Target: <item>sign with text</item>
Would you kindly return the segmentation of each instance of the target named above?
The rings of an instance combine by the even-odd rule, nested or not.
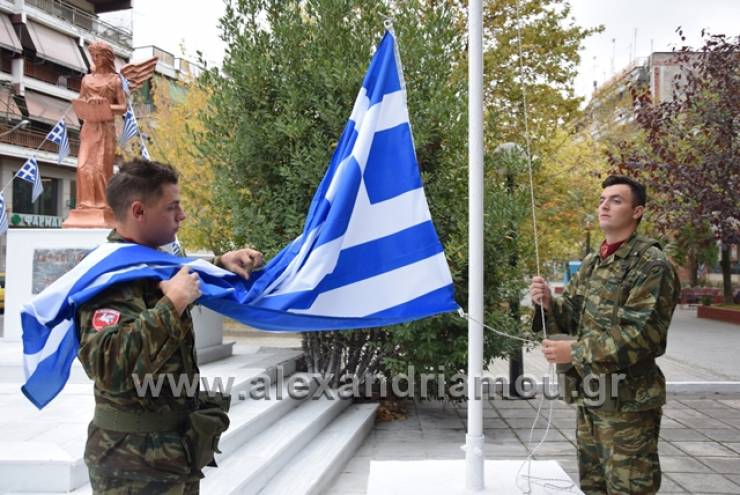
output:
[[[39,293],[79,263],[89,251],[88,249],[36,249],[33,254],[32,275],[32,292],[34,295]]]

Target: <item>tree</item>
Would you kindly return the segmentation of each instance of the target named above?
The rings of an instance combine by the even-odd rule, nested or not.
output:
[[[187,82],[173,82],[163,78],[152,80],[152,101],[155,111],[138,119],[142,131],[148,138],[148,151],[153,159],[174,165],[181,174],[179,183],[183,205],[187,218],[178,234],[179,239],[188,249],[206,249],[219,253],[231,247],[227,244],[229,226],[222,221],[224,214],[228,214],[229,208],[215,202],[213,187],[216,178],[214,168],[204,160],[201,152],[197,145],[197,136],[205,131],[203,119],[212,91],[206,84],[195,81]],[[138,138],[130,148],[135,149],[134,154],[138,154]]]
[[[222,35],[228,46],[222,75],[212,71],[208,77],[214,89],[206,115],[206,130],[197,142],[216,171],[215,200],[231,206],[232,242],[254,244],[271,255],[301,232],[307,208],[349,115],[373,49],[382,35],[382,18],[392,16],[402,58],[415,146],[432,215],[448,259],[460,303],[467,301],[467,149],[465,11],[458,2],[347,0],[230,0],[221,23]],[[467,323],[456,315],[448,314],[383,330],[367,332],[307,334],[303,337],[310,368],[330,374],[379,369],[404,372],[412,365],[417,373],[442,371],[448,377],[467,368]],[[521,332],[521,325],[509,317],[508,302],[521,294],[524,285],[523,264],[511,268],[509,261],[525,244],[512,235],[512,218],[518,228],[527,218],[526,174],[521,163],[502,173],[495,164],[486,170],[486,322],[504,331]],[[578,102],[567,94],[577,59],[577,46],[586,32],[563,27],[559,44],[568,46],[567,54],[553,46],[551,58],[536,46],[549,46],[547,38],[562,20],[561,12],[545,7],[558,1],[535,0],[522,3],[537,7],[524,21],[527,77],[549,98],[536,99],[531,108],[537,134],[559,121],[560,108],[576,108]],[[483,364],[512,347],[509,341],[487,334]],[[558,77],[566,94],[557,96],[540,83],[541,70]],[[506,115],[510,103],[501,97],[489,98],[489,115]],[[518,101],[521,95],[514,89],[518,68],[502,62],[501,69]],[[489,124],[487,141],[494,144],[507,133]],[[509,119],[508,133],[513,134],[515,120]],[[493,164],[497,158],[490,152],[486,160]],[[546,22],[532,29],[529,23]],[[509,186],[509,176],[515,181],[513,190]],[[509,1],[507,15],[513,12]]]
[[[663,102],[653,102],[649,89],[633,89],[636,122],[645,131],[647,147],[641,148],[628,141],[620,153],[612,155],[611,160],[617,168],[648,180],[658,195],[660,214],[656,220],[663,229],[697,236],[710,226],[720,244],[724,301],[732,302],[730,247],[740,241],[740,157],[738,149],[737,117],[740,113],[740,38],[703,33],[704,43],[698,54],[685,45],[674,55],[681,69],[673,84],[673,99]],[[685,40],[679,27],[678,34]]]
[[[551,137],[542,144],[542,155],[541,166],[536,177],[535,188],[537,192],[540,248],[550,259],[563,261],[580,259],[584,256],[587,246],[593,251],[596,242],[586,242],[592,230],[599,230],[596,215],[600,185],[605,176],[607,164],[603,145],[596,141],[586,132],[575,133],[562,128],[554,131]]]

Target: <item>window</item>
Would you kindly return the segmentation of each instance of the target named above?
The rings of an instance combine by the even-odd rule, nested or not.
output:
[[[60,180],[56,179],[42,177],[42,182],[44,189],[42,194],[35,203],[31,202],[33,185],[27,181],[17,178],[13,182],[13,213],[19,213],[58,216],[58,199]]]

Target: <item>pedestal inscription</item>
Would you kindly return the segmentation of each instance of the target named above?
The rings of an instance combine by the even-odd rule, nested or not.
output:
[[[90,249],[78,249],[69,248],[65,249],[36,249],[33,254],[32,269],[32,292],[34,295],[38,294],[55,281],[73,268],[89,253]]]

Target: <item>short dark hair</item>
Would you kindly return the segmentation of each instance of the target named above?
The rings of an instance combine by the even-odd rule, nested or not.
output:
[[[120,166],[119,172],[112,177],[107,186],[106,195],[107,201],[115,216],[119,220],[125,220],[127,210],[134,200],[147,202],[158,199],[162,194],[162,187],[167,184],[178,184],[179,174],[171,165],[142,159],[134,159]]]
[[[647,195],[645,187],[634,179],[630,177],[618,175],[611,175],[603,181],[602,186],[604,188],[614,185],[620,185],[618,184],[628,185],[632,193],[632,207],[641,206],[645,206],[647,199]]]

